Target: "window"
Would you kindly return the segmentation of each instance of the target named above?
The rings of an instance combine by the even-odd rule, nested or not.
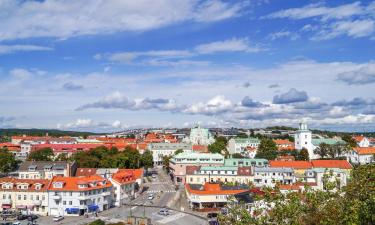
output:
[[[66,205],[66,201],[63,201],[63,205]]]
[[[27,196],[25,194],[23,199],[26,200],[27,198]]]
[[[21,200],[21,195],[18,195],[18,200]]]
[[[39,195],[36,195],[36,200],[40,200]]]
[[[30,200],[33,200],[33,195],[31,195],[30,198]]]
[[[72,201],[69,201],[69,205],[72,205]]]

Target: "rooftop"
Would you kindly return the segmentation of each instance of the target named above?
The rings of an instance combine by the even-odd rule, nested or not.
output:
[[[356,152],[358,153],[356,154],[363,155],[370,155],[375,154],[375,147],[356,147],[352,149]]]
[[[225,186],[218,183],[210,183],[206,182],[204,185],[194,184],[185,184],[187,192],[198,195],[234,195],[242,193],[249,192],[249,187],[247,186]]]

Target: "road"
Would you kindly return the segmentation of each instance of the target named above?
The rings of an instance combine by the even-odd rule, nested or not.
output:
[[[137,198],[130,202],[129,205],[125,205],[120,207],[116,207],[99,213],[98,217],[84,218],[86,217],[65,217],[65,219],[59,222],[52,222],[52,217],[42,217],[37,220],[37,224],[42,225],[56,224],[63,225],[83,225],[94,220],[99,219],[110,222],[124,222],[130,215],[138,217],[145,217],[150,218],[153,225],[203,225],[208,224],[206,220],[202,218],[183,212],[173,210],[169,210],[170,215],[164,216],[158,214],[161,208],[166,207],[169,202],[173,199],[176,194],[175,187],[167,174],[161,169],[155,168],[154,171],[157,175],[156,178],[152,178],[152,181],[144,183],[144,192],[140,194]],[[148,200],[150,194],[154,194],[154,199]],[[23,221],[21,225],[26,225],[27,221]]]

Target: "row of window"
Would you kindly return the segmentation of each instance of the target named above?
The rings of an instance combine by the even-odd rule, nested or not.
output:
[[[45,195],[41,195],[42,196],[40,199],[40,195],[37,195],[36,194],[34,199],[34,195],[30,195],[29,200],[43,200],[44,202],[45,198]],[[29,199],[27,197],[27,195],[19,195],[21,194],[17,195],[17,199],[20,200],[25,200]],[[11,194],[3,194],[2,198],[5,200],[6,199],[11,199]]]

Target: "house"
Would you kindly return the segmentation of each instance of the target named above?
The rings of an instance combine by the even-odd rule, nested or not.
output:
[[[228,141],[228,150],[230,154],[236,154],[234,153],[242,154],[246,152],[247,152],[247,148],[250,147],[253,149],[257,149],[260,143],[260,140],[257,138],[233,138]],[[256,150],[255,153],[256,155]]]
[[[312,160],[311,162],[313,166],[313,168],[336,169],[340,169],[344,171],[348,176],[349,178],[352,169],[353,169],[352,165],[346,160]]]
[[[203,184],[207,182],[214,183],[223,183],[244,184],[248,185],[251,182],[253,182],[253,177],[252,170],[250,166],[246,167],[232,166],[202,166],[194,170],[187,168],[186,177],[186,183],[191,184]]]
[[[113,198],[114,202],[114,205],[118,207],[123,205],[128,201],[129,201],[134,197],[135,193],[135,185],[136,181],[133,172],[129,171],[118,171],[117,173],[113,174],[109,181],[112,183],[113,187],[114,194]]]
[[[347,173],[344,170],[336,168],[314,168],[305,171],[305,177],[304,181],[308,183],[315,183],[314,189],[323,190],[325,190],[325,186],[327,182],[331,182],[337,185],[339,189],[347,185],[347,181],[348,177]]]
[[[294,171],[296,177],[299,178],[303,178],[306,170],[313,168],[313,166],[311,162],[309,161],[284,161],[276,160],[273,160],[269,161],[269,166],[273,168],[292,168]]]
[[[95,148],[105,146],[103,147],[111,148],[112,146],[108,144],[36,144],[31,146],[31,151],[36,151],[45,148],[50,148],[52,149],[55,156],[56,157],[61,154],[67,154],[65,155],[70,156],[73,154],[77,152],[84,151],[88,151]]]
[[[17,171],[20,179],[51,179],[55,176],[73,176],[75,172],[77,164],[75,162],[59,161],[25,161],[20,164],[20,165]]]
[[[272,187],[272,188],[276,186],[276,184],[292,184],[296,182],[296,179],[294,171],[292,168],[288,168],[266,167],[255,167],[254,170],[254,185],[257,187],[261,187],[265,186],[268,187]]]
[[[348,159],[351,163],[358,164],[362,165],[367,164],[373,163],[375,161],[374,157],[375,153],[375,147],[356,147],[352,149],[348,155]]]
[[[4,142],[6,143],[0,143],[0,149],[6,148],[4,149],[6,149],[10,152],[17,158],[18,158],[18,159],[22,157],[21,152],[21,146],[18,144],[13,144],[9,142]]]
[[[191,209],[201,211],[214,211],[226,206],[227,203],[233,198],[238,197],[242,195],[249,195],[250,191],[248,186],[227,186],[217,183],[210,183],[208,182],[202,185],[200,184],[185,184],[186,190],[186,194],[187,200]]]
[[[354,136],[353,138],[356,142],[358,147],[369,147],[370,145],[370,139],[366,138],[368,137],[360,136]]]
[[[215,154],[209,153],[196,153],[194,152],[190,153],[186,152],[184,153],[180,153],[176,155],[175,155],[170,159],[169,166],[171,173],[171,175],[175,183],[185,183],[186,167],[189,166],[195,165],[206,166],[217,166],[224,165],[224,156],[220,154],[216,153]]]
[[[0,200],[1,210],[3,211],[11,209],[12,210],[17,210],[24,214],[35,214],[43,216],[47,215],[48,209],[48,196],[47,189],[51,180],[43,179],[24,179],[5,177],[7,178],[0,178]]]
[[[113,186],[112,183],[98,175],[92,175],[94,176],[82,177],[55,177],[52,179],[48,188],[49,210],[49,215],[54,216],[60,215],[63,216],[77,216],[89,213],[99,212],[108,209],[113,205],[112,200],[112,190]]]
[[[213,136],[209,130],[205,128],[200,127],[200,125],[198,125],[191,129],[189,137],[184,138],[183,142],[187,143],[191,143],[193,145],[209,145],[215,142],[215,140]]]
[[[224,160],[224,165],[227,166],[243,166],[260,167],[264,167],[268,166],[268,160],[264,159],[258,159],[240,158],[229,158]]]
[[[283,139],[277,139],[273,140],[275,143],[279,151],[290,151],[294,150],[294,143],[286,139],[285,140]]]
[[[184,152],[192,152],[192,145],[188,143],[151,143],[149,144],[148,145],[148,150],[150,150],[152,154],[153,158],[153,162],[155,166],[158,166],[163,164],[163,158],[167,156],[168,157],[174,155],[174,154],[177,150],[181,150]]]
[[[209,153],[208,146],[204,145],[192,145],[192,150],[193,152],[204,153]]]

